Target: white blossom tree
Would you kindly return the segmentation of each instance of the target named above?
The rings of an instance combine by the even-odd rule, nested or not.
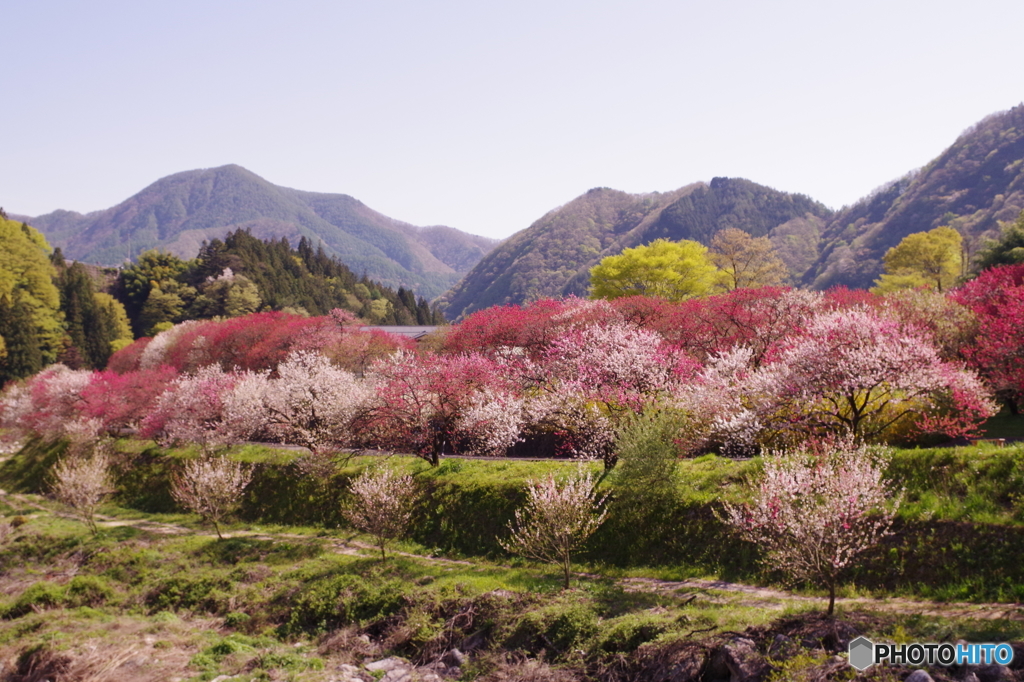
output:
[[[867,551],[887,535],[902,498],[902,491],[892,491],[883,478],[886,461],[883,451],[846,441],[819,455],[801,451],[788,455],[770,455],[764,459],[764,472],[752,504],[743,506],[725,504],[725,518],[742,536],[763,548],[765,565],[784,571],[792,580],[818,582],[829,591],[828,615],[833,615],[837,585],[844,573]]]
[[[571,557],[602,524],[608,511],[604,506],[608,495],[598,495],[593,475],[581,469],[561,483],[552,475],[528,485],[526,504],[515,512],[515,522],[510,522],[511,538],[499,542],[507,551],[541,561],[559,565],[563,572],[565,590],[570,586]]]
[[[418,499],[416,485],[411,475],[401,475],[386,466],[366,470],[350,483],[351,500],[344,510],[345,517],[358,530],[374,537],[381,552],[382,561],[386,559],[386,542],[404,536],[411,522],[415,505]]]
[[[188,460],[173,481],[171,493],[176,502],[191,511],[201,516],[204,521],[212,522],[219,538],[223,538],[220,528],[220,521],[229,513],[239,506],[242,493],[251,480],[252,472],[241,463],[224,457],[210,457],[198,459]]]
[[[284,442],[308,447],[316,456],[346,444],[351,440],[351,423],[354,417],[373,395],[372,381],[359,379],[352,373],[336,367],[322,354],[312,351],[295,351],[277,367],[276,376],[267,382],[262,404],[267,426],[274,435]]]
[[[90,457],[78,456],[63,458],[56,463],[52,471],[53,480],[52,491],[57,500],[71,509],[89,528],[95,536],[98,530],[95,521],[95,512],[105,497],[115,490],[109,472],[109,459],[104,452],[94,452]]]

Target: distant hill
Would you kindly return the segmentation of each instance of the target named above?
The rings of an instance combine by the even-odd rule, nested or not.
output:
[[[972,254],[989,238],[998,237],[1000,221],[1014,221],[1024,207],[1024,104],[1007,111],[989,116],[963,133],[946,151],[923,168],[884,186],[871,195],[839,213],[823,230],[821,254],[802,279],[804,284],[820,289],[838,285],[860,288],[869,287],[881,272],[883,254],[910,233],[926,231],[942,225],[952,226],[960,232]]]
[[[113,208],[86,214],[62,210],[36,217],[17,216],[40,230],[52,245],[61,247],[67,258],[102,265],[117,265],[147,249],[158,248],[187,259],[196,256],[202,242],[223,237],[229,232],[245,228],[260,240],[286,237],[293,246],[303,237],[347,265],[351,270],[393,287],[403,286],[431,299],[446,290],[493,248],[498,241],[442,226],[418,227],[381,215],[348,195],[313,193],[276,186],[242,167],[230,165],[217,168],[189,171],[165,177]]]
[[[441,301],[450,320],[492,305],[520,303],[546,296],[587,295],[590,268],[606,256],[659,238],[696,240],[707,245],[717,231],[729,227],[741,229],[756,237],[769,235],[796,279],[818,258],[817,246],[820,231],[832,217],[831,210],[803,195],[783,193],[740,178],[714,178],[710,184],[696,183],[671,192],[636,195],[605,188],[596,188],[547,214],[528,228],[512,236],[483,258]]]

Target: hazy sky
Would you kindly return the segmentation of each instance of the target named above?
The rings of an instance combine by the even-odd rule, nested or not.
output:
[[[478,234],[504,238],[592,187],[607,186],[632,192],[664,191],[717,176],[744,177],[777,189],[804,193],[836,209],[935,157],[973,122],[1024,101],[1022,57],[1024,1],[868,1],[563,1],[257,1],[177,0],[173,2],[0,0],[3,56],[0,60],[0,203],[8,212],[37,215],[60,208],[84,212],[111,207],[159,178],[176,172],[236,163],[279,185],[306,190],[349,194],[386,215],[420,225],[445,224]]]

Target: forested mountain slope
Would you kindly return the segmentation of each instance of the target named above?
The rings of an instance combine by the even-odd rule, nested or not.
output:
[[[869,287],[881,272],[884,253],[911,233],[926,231],[947,224],[960,232],[970,252],[976,252],[986,239],[999,236],[1000,221],[1014,221],[1024,207],[1024,104],[1007,111],[989,116],[963,133],[947,150],[920,170],[910,173],[839,213],[823,231],[820,258],[802,279],[804,283],[820,289],[840,284],[857,288]]]
[[[443,299],[450,319],[496,304],[519,303],[546,296],[583,295],[587,293],[590,268],[606,256],[661,238],[674,240],[689,239],[708,244],[715,233],[727,227],[739,228],[756,237],[769,235],[796,278],[817,258],[818,232],[832,215],[826,207],[804,196],[780,192],[743,179],[715,177],[710,184],[696,183],[668,193],[632,194],[605,188],[593,189],[543,217],[501,244],[475,266]]]
[[[235,164],[217,168],[184,172],[163,178],[113,208],[84,215],[64,210],[37,217],[19,217],[39,229],[54,246],[61,247],[67,258],[112,266],[147,249],[160,248],[186,259],[197,255],[202,242],[224,237],[228,232],[246,228],[258,239],[287,238],[293,246],[303,237],[355,270],[391,287],[403,286],[431,299],[445,290],[492,248],[497,241],[441,226],[421,228],[395,220],[376,212],[348,195],[314,193],[279,187]]]

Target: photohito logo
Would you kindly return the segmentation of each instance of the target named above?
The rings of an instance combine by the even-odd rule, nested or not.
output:
[[[873,665],[885,662],[896,664],[952,666],[967,664],[972,665],[993,664],[1008,665],[1013,659],[1015,650],[1008,644],[983,643],[979,644],[926,643],[893,644],[881,643],[877,644],[862,636],[851,641],[848,646],[849,664],[859,671],[863,671]]]

